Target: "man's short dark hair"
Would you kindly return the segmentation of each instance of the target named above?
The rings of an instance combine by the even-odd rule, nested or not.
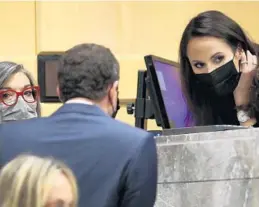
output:
[[[119,79],[119,64],[115,57],[109,49],[103,46],[95,44],[80,44],[70,49],[61,57],[60,62],[60,66],[58,72],[58,79],[60,91],[60,99],[64,102],[70,99],[78,97],[82,97],[90,99],[95,101],[100,100],[106,96],[108,86],[114,82]]]

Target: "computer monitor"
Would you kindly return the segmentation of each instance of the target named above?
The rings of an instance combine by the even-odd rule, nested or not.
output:
[[[150,81],[149,88],[152,101],[157,112],[156,116],[160,118],[162,128],[177,128],[188,127],[192,126],[191,114],[187,106],[186,100],[183,94],[181,84],[179,69],[179,64],[175,62],[159,57],[152,55],[148,55],[144,57],[147,69],[147,73],[149,77]]]
[[[41,103],[47,103],[49,102],[54,103],[58,103],[61,101],[60,100],[57,93],[57,72],[59,64],[59,60],[61,56],[64,53],[60,52],[45,52],[38,54],[37,58],[38,66],[38,81],[40,88]]]

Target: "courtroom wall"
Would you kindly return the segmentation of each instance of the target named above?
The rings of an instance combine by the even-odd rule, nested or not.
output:
[[[76,44],[86,42],[92,42],[102,44],[111,48],[118,58],[121,65],[120,99],[131,99],[135,98],[136,92],[137,70],[145,68],[143,56],[149,54],[153,54],[174,60],[178,60],[178,47],[182,32],[189,20],[198,13],[209,9],[220,10],[233,18],[240,23],[254,40],[259,41],[259,31],[256,22],[259,18],[259,2],[221,2],[149,2],[71,2],[42,2],[38,1],[22,2],[6,2],[0,1],[0,22],[2,26],[0,36],[0,60],[13,60],[24,64],[33,74],[36,80],[36,56],[39,52],[46,51],[63,51]],[[127,115],[125,106],[118,112],[118,119],[133,125],[134,121],[133,116]],[[49,115],[61,105],[59,104],[42,104],[43,114],[45,116]],[[149,129],[155,129],[156,127],[153,120],[149,124]]]

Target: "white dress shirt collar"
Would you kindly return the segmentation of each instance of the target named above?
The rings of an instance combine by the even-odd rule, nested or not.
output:
[[[69,100],[65,102],[67,103],[65,104],[77,103],[81,104],[94,105],[94,103],[90,101],[84,100]]]

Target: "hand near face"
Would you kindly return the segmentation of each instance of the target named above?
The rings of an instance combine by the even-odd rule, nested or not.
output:
[[[253,56],[250,51],[247,51],[246,54],[243,50],[241,54],[240,67],[240,72],[242,72],[244,74],[250,73],[254,71],[255,71],[258,61],[257,63],[257,58],[254,54]]]
[[[235,100],[236,106],[246,105],[249,104],[250,100],[250,90],[254,75],[255,75],[256,69],[258,64],[256,56],[251,54],[250,50],[246,52],[242,51],[241,55],[240,64],[240,68],[241,76],[238,85],[235,90],[234,93]]]

